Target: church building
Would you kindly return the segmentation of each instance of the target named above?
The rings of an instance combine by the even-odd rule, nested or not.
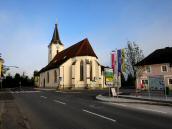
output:
[[[67,89],[88,88],[100,88],[104,87],[104,79],[103,75],[102,68],[94,51],[87,38],[86,38],[75,44],[65,49],[64,44],[61,42],[58,31],[57,24],[55,24],[55,27],[52,39],[49,45],[48,46],[48,65],[43,68],[39,71],[39,83],[37,83],[40,87],[44,87],[48,88],[52,87],[60,89],[64,89],[69,88]]]

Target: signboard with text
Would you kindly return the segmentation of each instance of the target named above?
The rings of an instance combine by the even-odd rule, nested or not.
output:
[[[117,96],[117,94],[115,88],[111,88],[112,96]]]
[[[165,86],[164,81],[164,77],[162,76],[150,76],[149,79],[149,84],[150,90],[164,90]]]
[[[113,83],[114,76],[113,73],[113,69],[109,68],[105,68],[105,79],[106,85],[111,85],[112,87]]]

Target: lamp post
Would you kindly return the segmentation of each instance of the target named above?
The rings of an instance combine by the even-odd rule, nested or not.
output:
[[[20,79],[19,85],[19,89],[21,92],[21,81]]]
[[[5,69],[6,68],[11,68],[9,67],[16,68],[20,68],[17,66],[9,66],[3,65]]]

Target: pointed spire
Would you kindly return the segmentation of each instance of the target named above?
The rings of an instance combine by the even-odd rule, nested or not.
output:
[[[59,34],[58,31],[57,24],[55,24],[55,26],[53,36],[51,42],[52,43],[57,43],[57,42],[62,45],[63,45],[60,40]]]

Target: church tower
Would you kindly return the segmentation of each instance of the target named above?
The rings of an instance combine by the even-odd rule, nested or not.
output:
[[[64,46],[61,41],[59,35],[58,31],[57,24],[55,24],[55,27],[52,39],[49,45],[48,46],[48,63],[50,63],[50,62],[55,56],[55,55],[64,50]]]

